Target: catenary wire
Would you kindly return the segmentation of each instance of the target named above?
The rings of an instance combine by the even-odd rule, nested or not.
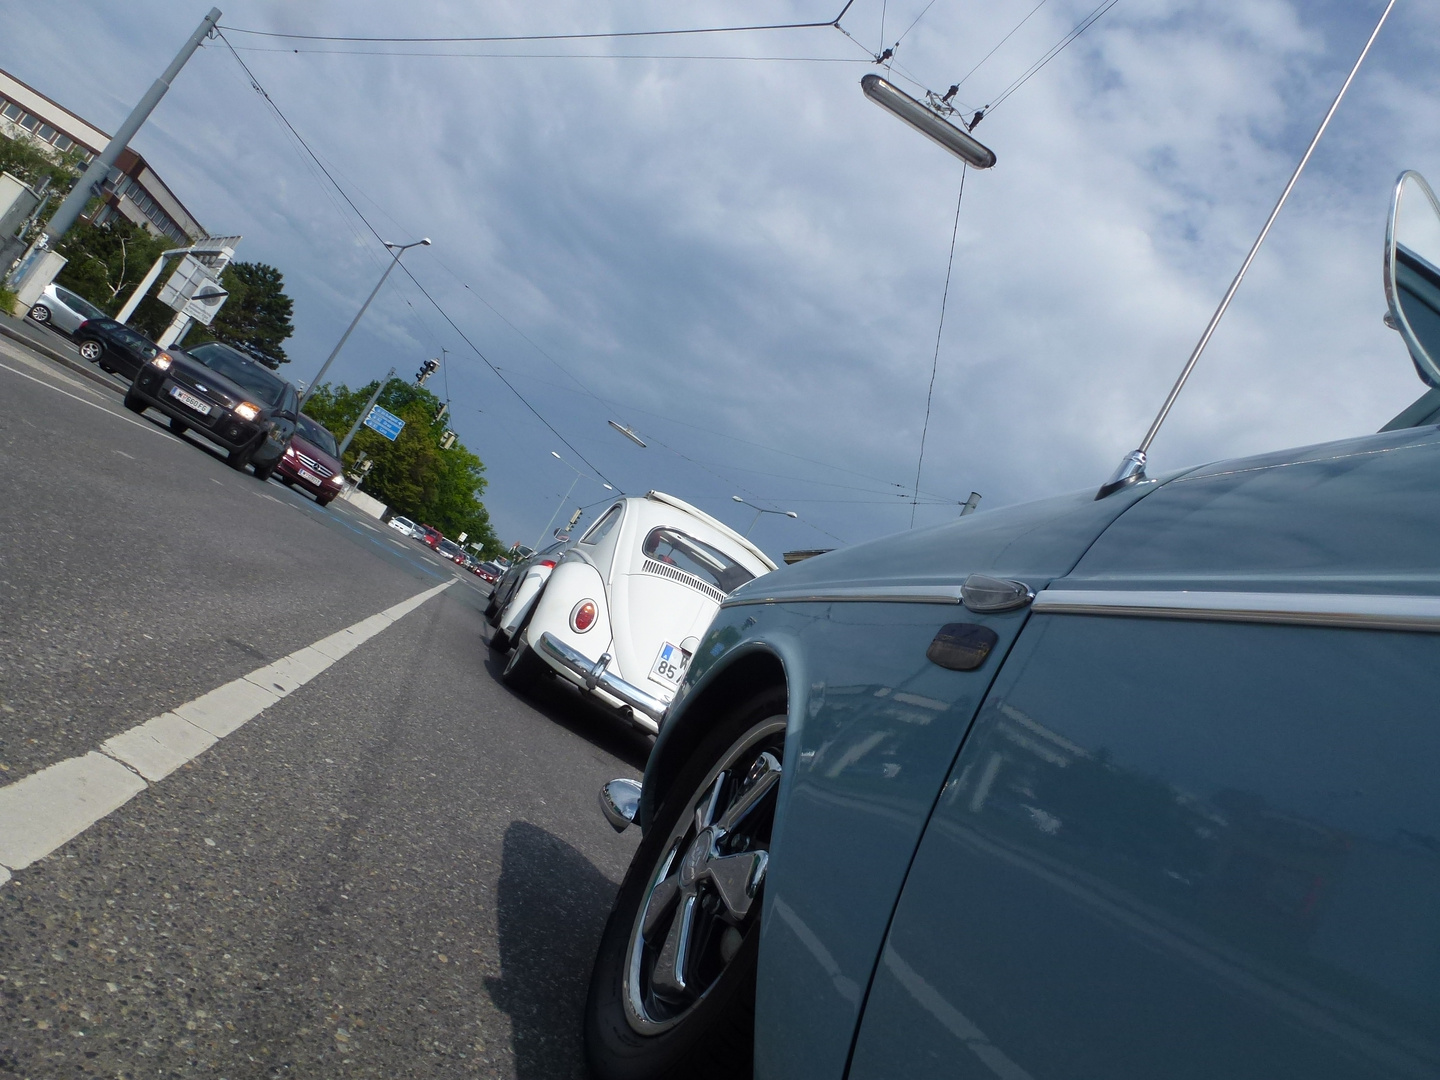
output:
[[[405,264],[399,263],[399,267],[431,304],[445,321],[470,348],[537,418],[578,457],[595,472],[607,481],[612,482],[538,411],[510,382],[458,326],[443,308],[415,277]],[[254,87],[300,142],[351,209],[382,245],[385,240],[354,203],[299,134],[230,43],[222,32],[220,36],[244,71]]]
[[[931,375],[927,395],[925,414],[919,453],[911,508],[910,527],[913,528],[919,495],[919,488],[934,387],[938,370],[938,357],[941,341],[958,230],[958,224],[968,166],[962,162],[962,173],[956,209],[941,308]]]
[[[856,58],[803,56],[755,56],[720,54],[643,54],[589,53],[458,52],[388,50],[285,48],[268,48],[241,45],[233,47],[240,52],[297,55],[389,56],[419,58],[558,59],[657,60],[709,60],[732,61],[863,64],[871,61]]]
[[[961,86],[982,66],[1017,32],[1024,26],[1026,22],[1046,4],[1049,0],[1041,0],[993,47],[963,76],[953,85],[957,87]]]
[[[1027,82],[1045,66],[1112,8],[1120,0],[1102,0],[1104,1],[1078,24],[1063,38],[991,102],[985,112],[990,113]]]

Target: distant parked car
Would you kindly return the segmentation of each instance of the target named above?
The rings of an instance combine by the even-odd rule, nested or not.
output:
[[[439,531],[428,525],[419,525],[419,533],[415,538],[433,549],[438,550],[439,545],[444,539],[443,535]]]
[[[459,564],[464,565],[464,552],[459,545],[448,539],[441,538],[435,549],[441,556]]]
[[[289,486],[298,486],[314,496],[318,505],[325,506],[343,489],[344,478],[337,445],[332,433],[312,418],[303,414],[298,417],[296,432],[277,467],[278,478]]]
[[[481,562],[477,570],[477,574],[488,583],[495,584],[499,579],[504,571],[493,561]]]
[[[655,491],[616,502],[557,563],[529,615],[513,632],[514,649],[501,676],[511,686],[523,689],[551,670],[611,707],[621,710],[635,726],[654,734],[720,604],[736,588],[775,569],[775,564],[754,544],[713,517],[672,496]]]
[[[52,283],[44,289],[39,300],[31,307],[28,314],[34,322],[47,326],[71,336],[87,320],[108,319],[106,313],[93,304],[69,290]]]
[[[507,570],[495,585],[484,615],[495,629],[490,641],[491,647],[501,651],[509,647],[511,637],[528,616],[550,574],[569,545],[567,540],[552,545],[519,561]]]
[[[124,399],[127,408],[139,414],[151,407],[169,417],[171,429],[179,433],[192,429],[228,451],[228,463],[239,471],[250,465],[258,479],[268,479],[281,460],[297,428],[298,396],[292,385],[257,361],[222,343],[208,342],[188,350],[162,350],[140,369]]]
[[[143,366],[155,357],[161,349],[148,338],[127,326],[107,317],[87,319],[75,330],[74,337],[81,358],[96,364],[104,370],[132,380]]]
[[[411,538],[418,538],[423,535],[420,526],[408,518],[398,515],[391,518],[388,523],[390,527]]]

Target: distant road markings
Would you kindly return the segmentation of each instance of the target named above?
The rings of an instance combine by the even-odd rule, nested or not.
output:
[[[191,760],[449,586],[453,580],[427,590],[105,741],[98,750],[53,765],[0,789],[0,887],[17,871],[48,855],[135,796]]]

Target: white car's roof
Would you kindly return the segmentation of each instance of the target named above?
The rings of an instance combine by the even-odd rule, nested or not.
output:
[[[704,522],[760,561],[769,571],[777,569],[776,564],[748,539],[713,517],[680,499],[662,492],[652,490],[647,493],[646,498],[663,503],[680,510]]]

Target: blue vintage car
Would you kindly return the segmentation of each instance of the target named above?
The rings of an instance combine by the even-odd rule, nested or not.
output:
[[[585,1022],[591,1066],[599,1078],[753,1076],[775,1080],[1147,1078],[1418,1078],[1440,1073],[1440,391],[1432,390],[1379,434],[1192,469],[990,513],[811,559],[732,593],[704,639],[647,766],[642,788],[614,781],[601,796],[612,823],[636,819],[645,832],[599,949]],[[1385,266],[1392,318],[1425,381],[1440,387],[1440,208],[1418,175],[1399,182]]]

